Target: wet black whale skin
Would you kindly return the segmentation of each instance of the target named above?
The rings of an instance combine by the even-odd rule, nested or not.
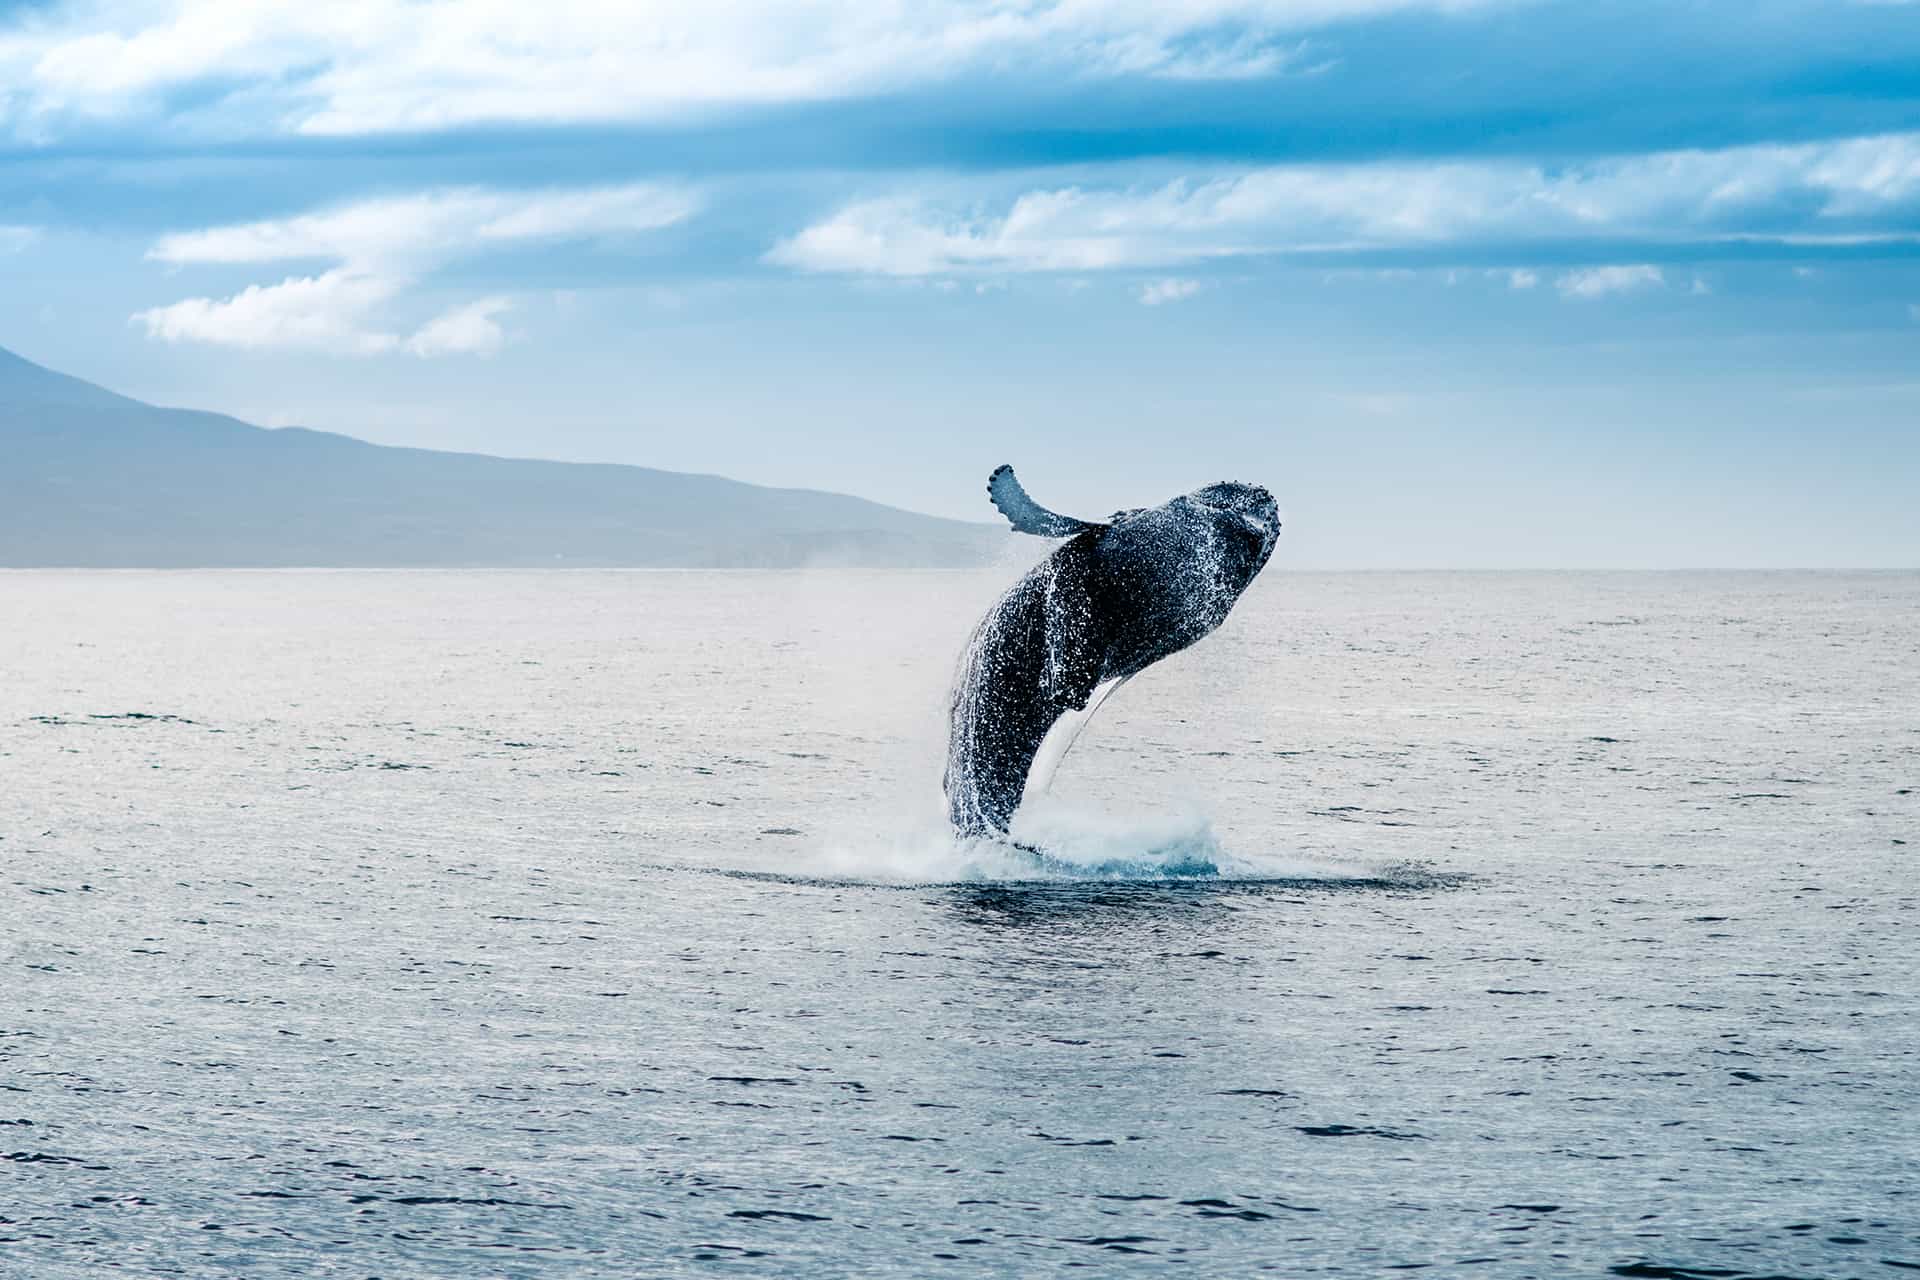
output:
[[[1203,638],[1220,624],[1270,556],[1280,526],[1273,497],[1258,485],[1217,484],[1149,509],[1125,512],[1071,536],[1009,589],[977,627],[969,644],[950,707],[950,733],[945,785],[950,820],[957,831],[972,836],[1004,834],[1023,796],[1028,772],[1048,729],[1066,712],[1083,709],[1099,684],[1131,675]]]

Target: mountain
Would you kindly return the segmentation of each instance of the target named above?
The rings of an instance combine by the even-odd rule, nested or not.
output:
[[[644,566],[648,567],[957,566],[984,563],[1007,536],[994,526],[939,519],[832,492],[761,487],[716,477],[617,465],[563,463],[383,446],[336,434],[293,428],[267,430],[215,413],[155,407],[46,369],[0,348],[0,567],[215,567]]]

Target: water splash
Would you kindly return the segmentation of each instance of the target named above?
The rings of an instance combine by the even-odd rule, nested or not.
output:
[[[1130,818],[1045,807],[1021,812],[1009,840],[961,837],[937,819],[837,832],[809,851],[782,861],[781,874],[797,878],[910,885],[1018,882],[1189,883],[1211,881],[1298,881],[1340,883],[1379,881],[1381,870],[1285,856],[1240,854],[1224,847],[1206,817],[1192,814],[1157,818]]]

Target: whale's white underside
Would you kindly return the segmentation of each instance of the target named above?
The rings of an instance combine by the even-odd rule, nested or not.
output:
[[[1030,796],[1047,790],[1062,760],[1101,705],[1119,687],[1126,682],[1127,677],[1114,677],[1096,686],[1083,709],[1063,713],[1052,725],[1042,740],[1027,775],[1024,795]]]

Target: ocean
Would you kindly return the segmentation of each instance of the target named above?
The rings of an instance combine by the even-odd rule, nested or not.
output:
[[[938,797],[946,690],[968,630],[1012,572],[3,572],[0,595],[0,1276],[324,1277],[1032,1276],[1072,1269],[1197,1275],[1896,1276],[1920,1267],[1920,573],[1305,574],[1272,566],[1217,635],[1134,679],[1103,708],[1015,830],[1045,856],[946,836]]]

